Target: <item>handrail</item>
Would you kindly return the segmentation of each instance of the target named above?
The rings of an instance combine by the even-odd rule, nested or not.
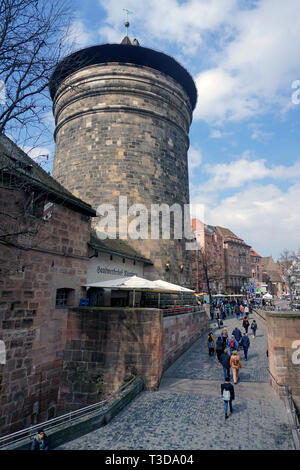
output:
[[[295,405],[292,395],[291,389],[289,385],[278,381],[277,380],[271,372],[269,368],[267,368],[267,370],[272,378],[278,386],[283,387],[285,391],[285,395],[287,403],[288,409],[292,417],[293,425],[294,428],[293,437],[296,436],[297,442],[297,446],[296,444],[297,449],[300,449],[300,421],[296,406]]]
[[[116,391],[112,394],[106,399],[91,405],[69,412],[57,417],[29,427],[2,437],[0,437],[0,449],[7,445],[12,443],[21,441],[27,437],[30,437],[39,429],[49,430],[56,426],[64,423],[65,422],[70,422],[81,417],[87,416],[92,413],[96,412],[99,408],[103,408],[105,404],[109,403],[112,399],[135,381],[137,377],[133,377],[132,379],[124,384]],[[10,440],[12,442],[6,442]]]

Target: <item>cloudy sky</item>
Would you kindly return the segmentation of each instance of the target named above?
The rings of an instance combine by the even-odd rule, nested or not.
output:
[[[124,9],[132,11],[128,18],[131,24],[129,34],[132,39],[137,37],[141,45],[165,52],[180,62],[192,75],[197,85],[198,99],[190,132],[189,168],[191,203],[203,205],[204,222],[228,227],[248,243],[263,256],[273,255],[276,260],[284,249],[295,249],[300,247],[300,74],[300,0],[294,0],[122,0],[74,0],[75,19],[71,27],[69,40],[75,42],[75,49],[99,43],[115,42],[119,43],[125,34],[124,22],[127,18]]]

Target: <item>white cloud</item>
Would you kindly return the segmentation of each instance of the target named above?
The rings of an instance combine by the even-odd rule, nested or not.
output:
[[[298,183],[289,187],[287,191],[282,191],[274,185],[262,185],[255,184],[237,193],[233,196],[223,199],[219,204],[212,206],[206,206],[205,213],[206,218],[205,222],[230,228],[235,233],[241,237],[263,256],[272,254],[277,258],[284,248],[295,249],[300,247],[299,233],[300,229],[300,219],[296,208],[300,206],[300,184]]]
[[[290,166],[278,165],[268,166],[265,159],[250,160],[251,155],[248,151],[243,153],[242,158],[228,163],[210,164],[205,164],[204,169],[207,174],[211,175],[201,187],[201,192],[219,192],[228,189],[238,188],[250,182],[266,179],[267,178],[279,180],[292,180],[300,177],[300,160]]]
[[[82,20],[80,19],[76,19],[71,25],[67,33],[66,40],[67,44],[74,50],[83,48],[91,44],[92,40],[92,34],[86,30],[85,26]]]
[[[223,24],[229,21],[237,4],[237,0],[189,0],[183,3],[178,0],[154,0],[150,3],[145,0],[141,0],[137,2],[134,0],[112,0],[109,2],[103,0],[99,0],[101,6],[107,13],[106,25],[100,28],[99,32],[104,39],[109,41],[113,38],[118,38],[118,43],[124,35],[124,27],[122,27],[126,18],[124,10],[126,8],[133,12],[133,15],[129,15],[128,19],[131,24],[129,33],[130,37],[138,37],[142,45],[146,45],[145,42],[157,44],[157,40],[171,43],[175,43],[184,51],[188,54],[193,54],[197,51],[197,47],[202,44],[204,33],[208,31],[215,31]]]
[[[215,66],[200,73],[196,78],[199,97],[195,117],[209,121],[222,121],[226,119],[237,120],[249,117],[267,110],[274,104],[284,108],[291,99],[291,82],[296,79],[300,64],[300,57],[298,53],[298,46],[300,31],[300,2],[296,0],[261,0],[254,9],[250,10],[237,11],[231,23],[232,31],[236,31],[233,39],[229,42],[225,42],[224,47],[214,58]]]
[[[201,165],[202,161],[202,155],[201,150],[190,147],[189,151],[188,152],[188,164],[189,170],[195,169],[196,168]]]

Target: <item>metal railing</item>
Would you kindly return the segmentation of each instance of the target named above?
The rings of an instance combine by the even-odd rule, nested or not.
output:
[[[277,385],[279,387],[283,390],[284,397],[286,398],[286,402],[290,416],[292,421],[294,442],[297,449],[300,450],[300,420],[298,412],[292,396],[292,392],[291,388],[288,384],[279,382],[274,376],[271,372],[269,368],[267,368],[268,373],[270,374],[271,378]]]
[[[87,417],[96,413],[100,411],[115,397],[121,393],[133,383],[138,377],[133,377],[132,379],[121,386],[117,391],[112,394],[106,399],[102,401],[96,403],[62,415],[57,417],[35,425],[31,425],[30,427],[24,429],[2,437],[0,437],[0,450],[9,445],[24,441],[24,440],[33,438],[36,433],[39,429],[47,430],[48,432],[52,429],[60,425],[67,423],[71,424],[74,421],[84,417],[88,418]]]

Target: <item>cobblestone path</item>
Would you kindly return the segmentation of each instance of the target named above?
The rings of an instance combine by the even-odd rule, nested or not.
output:
[[[275,395],[268,382],[266,348],[266,339],[264,325],[258,321],[257,337],[254,339],[250,336],[251,343],[247,362],[243,360],[243,352],[241,356],[243,366],[240,375],[241,380],[235,387],[236,398],[233,404],[233,413],[225,422],[223,403],[220,392],[220,385],[223,381],[223,370],[215,357],[209,357],[206,348],[206,334],[198,340],[186,352],[165,371],[158,392],[143,392],[137,397],[107,425],[93,432],[59,447],[58,449],[132,450],[203,450],[210,449],[227,450],[294,449],[284,404]],[[237,324],[241,329],[241,322],[231,318],[224,320],[230,334]],[[220,331],[212,321],[211,328],[216,337]]]

